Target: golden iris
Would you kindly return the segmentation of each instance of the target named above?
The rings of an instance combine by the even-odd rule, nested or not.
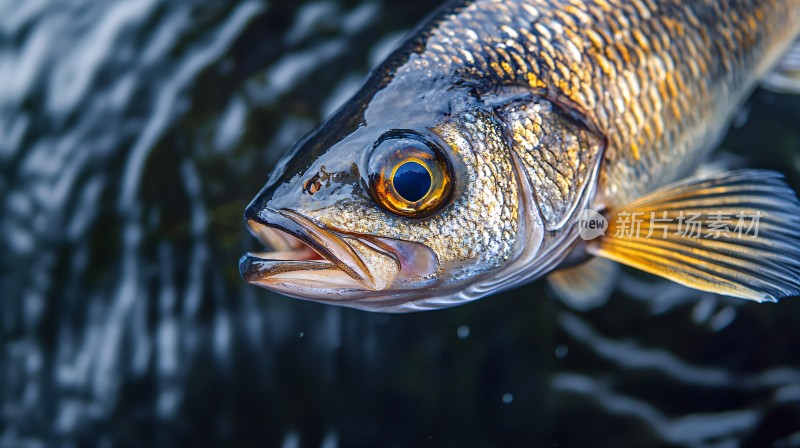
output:
[[[399,215],[416,218],[429,216],[440,209],[449,198],[452,189],[451,170],[442,150],[438,145],[423,137],[415,134],[400,134],[386,137],[380,140],[371,153],[368,166],[371,193],[376,202],[388,211]]]

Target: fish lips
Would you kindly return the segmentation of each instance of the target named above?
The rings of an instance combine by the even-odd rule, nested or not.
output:
[[[300,214],[290,210],[265,208],[259,210],[247,209],[245,218],[250,232],[264,244],[272,248],[272,252],[249,253],[240,260],[239,266],[240,274],[245,281],[290,296],[305,299],[340,302],[380,296],[383,290],[388,290],[397,283],[414,278],[431,278],[438,266],[434,252],[423,244],[357,234],[339,232],[323,228]]]

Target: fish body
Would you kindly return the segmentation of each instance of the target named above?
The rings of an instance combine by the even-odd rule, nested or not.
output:
[[[592,125],[607,141],[599,191],[612,203],[623,204],[690,172],[715,145],[736,109],[762,76],[774,65],[800,31],[800,0],[760,1],[684,1],[626,0],[608,1],[528,0],[524,1],[479,1],[451,7],[422,31],[413,45],[419,51],[396,71],[401,76],[414,73],[475,80],[484,85],[521,87],[565,105]]]
[[[437,308],[461,303],[544,276],[576,253],[601,256],[630,265],[637,264],[610,244],[587,250],[578,239],[578,222],[581,209],[614,210],[636,201],[691,173],[713,148],[742,101],[800,33],[800,0],[704,1],[652,0],[479,0],[446,4],[375,70],[355,97],[319,128],[295,145],[244,214],[251,231],[274,250],[244,257],[239,265],[245,280],[288,295],[372,310],[403,311]],[[797,249],[793,239],[780,248]],[[787,285],[783,295],[796,291]]]

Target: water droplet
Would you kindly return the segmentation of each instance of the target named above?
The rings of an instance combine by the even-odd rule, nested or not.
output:
[[[467,325],[463,325],[457,328],[457,335],[459,339],[465,339],[469,337],[470,333],[470,329]]]
[[[508,404],[512,403],[513,399],[513,395],[510,393],[506,393],[502,396],[502,400],[504,404]]]
[[[555,355],[558,359],[562,359],[566,357],[568,354],[568,347],[564,345],[559,345],[555,350]]]

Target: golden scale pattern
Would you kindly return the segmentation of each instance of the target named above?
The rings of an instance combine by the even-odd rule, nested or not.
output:
[[[800,0],[586,0],[548,0],[496,1],[480,0],[447,12],[419,41],[418,54],[397,72],[424,70],[430,75],[458,73],[467,78],[482,79],[489,77],[501,85],[525,85],[571,107],[586,118],[607,140],[604,170],[601,174],[601,190],[610,202],[624,203],[687,172],[694,157],[684,157],[688,151],[710,149],[727,121],[729,110],[747,93],[765,66],[755,66],[772,42],[785,42],[796,33],[800,19]]]

